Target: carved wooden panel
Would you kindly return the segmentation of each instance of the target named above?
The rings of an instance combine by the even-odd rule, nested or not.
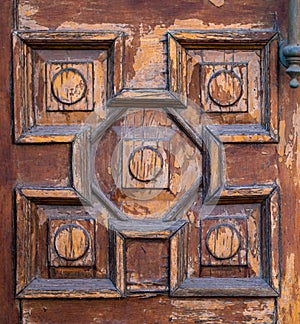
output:
[[[95,228],[94,219],[82,219],[70,216],[70,219],[58,218],[50,218],[48,227],[49,235],[48,243],[49,253],[49,260],[50,266],[58,267],[59,266],[85,266],[90,267],[94,265],[95,255],[95,247],[94,234]]]
[[[274,31],[260,32],[219,32],[207,31],[203,32],[183,31],[169,32],[168,40],[169,48],[169,63],[170,91],[187,105],[191,106],[204,112],[201,123],[215,125],[210,129],[224,142],[273,142],[278,140],[278,107],[276,82],[277,76],[276,60],[269,60],[277,52],[277,35]]]
[[[88,118],[90,112],[94,111],[100,119],[105,117],[105,102],[114,92],[122,88],[122,67],[119,63],[122,59],[122,33],[114,32],[67,32],[63,33],[55,32],[15,32],[13,36],[14,46],[14,83],[15,139],[19,142],[71,142],[80,129],[80,125]],[[114,70],[110,70],[113,65]]]
[[[187,223],[183,220],[174,222],[135,223],[134,221],[127,222],[121,221],[111,221],[110,226],[111,262],[112,279],[115,283],[119,290],[126,294],[145,292],[168,292],[170,288],[174,290],[179,280],[186,278],[187,250],[188,246],[187,237]]]
[[[247,265],[248,261],[248,247],[247,245],[248,241],[246,223],[246,219],[236,219],[228,217],[223,219],[202,219],[201,224],[202,222],[201,233],[202,233],[201,240],[202,247],[201,248],[202,266],[232,265],[239,265],[237,266]]]
[[[216,62],[212,63],[204,63],[200,65],[200,73],[199,82],[201,86],[200,92],[201,102],[201,108],[207,112],[247,112],[248,110],[248,63],[238,62]],[[210,51],[205,51],[210,61],[212,61],[213,55]],[[217,57],[225,56],[225,53],[220,51],[219,55]],[[232,55],[236,61],[238,59],[233,50]],[[249,103],[253,106],[253,102]]]
[[[146,188],[165,189],[169,188],[169,176],[170,172],[169,168],[170,162],[169,163],[170,142],[163,139],[152,140],[141,140],[129,139],[123,141],[122,154],[122,188]]]
[[[193,143],[181,128],[176,125],[163,109],[145,109],[141,110],[129,110],[111,122],[111,125],[100,125],[95,129],[90,143],[76,143],[79,158],[82,151],[91,151],[92,158],[90,165],[79,162],[84,168],[92,171],[79,172],[75,169],[74,177],[83,193],[92,191],[87,188],[93,182],[93,188],[92,192],[96,199],[105,200],[114,211],[118,209],[114,214],[119,218],[152,219],[171,219],[173,211],[177,210],[179,206],[186,203],[186,198],[194,192],[201,181],[202,169],[202,158],[199,143]],[[107,128],[106,132],[100,139],[96,141],[103,127]],[[81,179],[79,174],[90,174],[90,179]],[[106,155],[103,159],[103,151],[106,151]],[[178,158],[181,151],[183,155]]]
[[[93,111],[95,103],[94,100],[94,67],[93,62],[76,63],[76,62],[68,63],[70,62],[57,62],[55,61],[46,63],[46,81],[47,85],[46,94],[46,107],[47,111]]]
[[[18,296],[22,298],[65,297],[114,297],[120,295],[108,276],[108,259],[106,250],[108,237],[106,230],[96,218],[88,213],[81,205],[79,197],[73,189],[50,189],[18,188],[16,193],[18,230],[17,231],[17,265],[16,269],[17,283],[16,291]]]
[[[225,33],[171,32],[167,34],[168,50],[169,86],[165,89],[125,89],[122,82],[122,66],[121,33],[55,33],[15,33],[16,79],[33,80],[32,86],[15,87],[22,100],[15,100],[15,131],[18,142],[71,142],[70,159],[71,165],[70,188],[17,188],[17,294],[21,298],[70,297],[124,297],[131,294],[149,294],[162,293],[182,297],[205,296],[277,296],[279,288],[278,245],[278,186],[268,178],[259,184],[250,178],[250,184],[231,184],[226,177],[227,159],[224,143],[273,142],[277,137],[277,110],[276,91],[270,86],[276,75],[274,67],[267,58],[274,49],[276,38],[274,32]],[[29,67],[19,72],[20,63]],[[272,72],[268,78],[265,72],[266,67]]]

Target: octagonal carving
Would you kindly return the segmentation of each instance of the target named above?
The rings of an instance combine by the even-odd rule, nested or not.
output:
[[[115,111],[109,122],[100,124],[89,136],[88,130],[84,130],[75,143],[74,150],[73,168],[76,172],[74,178],[77,189],[86,197],[93,202],[99,201],[111,210],[111,216],[120,219],[162,219],[167,220],[181,218],[180,214],[181,206],[185,206],[199,187],[202,180],[202,145],[200,137],[197,142],[191,140],[187,130],[170,118],[164,109],[128,109],[121,112]]]

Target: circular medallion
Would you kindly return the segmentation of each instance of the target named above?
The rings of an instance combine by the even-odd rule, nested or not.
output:
[[[132,152],[130,156],[128,161],[129,165],[129,171],[133,178],[139,181],[144,182],[149,182],[153,180],[161,173],[163,166],[163,159],[161,153],[157,149],[150,146],[144,146],[138,148]]]
[[[72,68],[66,68],[61,70],[53,76],[51,84],[52,88],[52,93],[56,100],[63,104],[70,105],[74,104],[80,101],[85,95],[87,89],[86,82],[83,76],[79,70]]]
[[[235,104],[241,97],[243,92],[242,81],[238,75],[234,71],[226,70],[221,70],[212,74],[209,80],[208,85],[208,89],[209,95],[212,101],[216,104],[220,106],[230,106]]]
[[[88,249],[89,245],[89,237],[87,231],[82,227],[78,225],[74,224],[62,225],[56,232],[54,239],[54,243],[55,249],[58,255],[62,258],[68,261],[74,261],[79,259],[84,256]]]
[[[238,232],[235,227],[230,224],[226,224],[218,224],[211,227],[208,232],[206,238],[206,245],[207,249],[212,256],[218,259],[229,259],[236,255],[240,247],[240,236]]]

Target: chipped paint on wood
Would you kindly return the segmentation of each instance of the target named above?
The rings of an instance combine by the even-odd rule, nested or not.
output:
[[[171,322],[178,323],[193,323],[197,322],[214,323],[258,323],[274,323],[274,300],[264,300],[260,301],[254,300],[245,300],[245,301],[230,299],[214,299],[212,300],[173,300],[171,301],[173,308],[171,318]],[[225,317],[225,313],[230,313],[230,320]]]
[[[287,254],[285,264],[286,264],[285,275],[283,280],[282,289],[282,296],[280,302],[280,311],[279,322],[280,324],[291,323],[297,323],[300,317],[300,297],[299,293],[300,277],[296,272],[297,271],[296,266],[296,258],[295,253],[292,253],[288,255]]]
[[[107,2],[107,10],[103,10],[104,2],[92,3],[84,1],[74,6],[74,1],[63,0],[55,4],[42,0],[19,0],[19,29],[58,30],[116,30],[125,32],[125,56],[124,65],[125,87],[165,87],[165,47],[162,41],[166,31],[173,29],[207,30],[212,29],[219,30],[243,28],[259,28],[270,27],[273,22],[273,11],[283,12],[281,1],[255,1],[241,5],[239,1],[234,1],[214,0],[206,1],[203,5],[197,0],[152,4],[143,9],[143,2],[117,2],[118,10],[114,10],[115,2]],[[51,302],[47,300],[23,302],[24,323],[38,323],[42,320],[50,322],[61,319],[58,314],[63,313],[70,322],[124,322],[124,309],[127,317],[140,322],[163,323],[168,321],[180,323],[200,321],[219,323],[239,322],[244,323],[275,323],[274,299],[228,299],[216,298],[192,300],[170,299],[166,297],[158,298],[152,296],[149,300],[136,298],[108,302],[102,300],[59,302]],[[239,149],[228,148],[228,156],[240,155],[241,159],[237,162],[232,160],[228,170],[228,182],[235,184],[247,184],[272,182],[278,176],[274,154],[275,146],[271,144],[268,148],[262,147],[264,158],[254,152],[261,151],[253,144],[250,149],[250,155],[255,163],[245,162],[244,146]],[[40,155],[40,159],[33,168],[23,164],[19,169],[21,182],[68,186],[72,180],[68,178],[69,167],[64,159],[60,170],[51,175]],[[189,274],[198,275],[200,253],[196,243],[199,237],[199,206],[186,213],[193,227],[189,234],[191,256],[189,258]],[[300,170],[298,154],[300,148],[297,140],[299,125],[295,113],[293,120],[295,129],[291,131],[287,144],[278,150],[288,170],[292,171],[295,165]],[[170,192],[174,197],[187,188],[189,183],[180,184],[181,170],[186,168],[188,175],[196,174],[198,169],[186,164],[185,160],[176,159],[173,167],[178,170],[170,180]],[[283,290],[283,305],[293,305],[296,299],[287,296],[293,296],[295,289],[293,285],[297,272],[294,267],[298,268],[293,253],[285,261],[290,268],[286,275],[286,285]],[[200,133],[198,107],[191,107],[182,113]],[[37,142],[70,141],[74,140],[74,135],[40,136],[35,137]],[[142,210],[135,202],[124,202],[124,208],[137,217],[153,207],[154,203]],[[297,319],[298,306],[294,310],[287,307],[283,309],[285,324],[292,317]],[[225,141],[246,142],[245,136],[224,135],[221,139]],[[107,225],[108,211],[104,209],[97,217],[98,223]],[[254,122],[261,120],[258,105],[251,103],[254,108],[252,117]],[[257,142],[268,142],[268,136],[264,134],[255,134],[251,137]],[[273,202],[274,221],[272,229],[276,232],[278,202]],[[64,297],[72,297],[81,296],[80,292],[70,292],[62,291],[59,296]],[[259,235],[255,219],[248,229],[254,236]],[[194,145],[189,145],[187,150],[188,160],[195,157]],[[95,258],[105,259],[105,244]],[[108,270],[102,265],[97,275],[105,276]],[[111,166],[106,166],[107,173],[111,178],[115,172]],[[176,154],[182,157],[187,153],[178,146]],[[259,247],[253,243],[250,248],[256,256]],[[119,290],[124,291],[123,276],[118,283]],[[123,251],[120,247],[119,264],[123,266]],[[23,149],[18,147],[16,157],[22,158]],[[236,118],[235,122],[246,122],[242,114]],[[31,143],[31,138],[24,137],[20,140],[24,143]],[[54,168],[62,158],[57,159],[51,158]],[[294,177],[294,181],[299,187],[299,173]],[[89,297],[106,297],[96,292]],[[234,8],[239,7],[240,15],[234,15]],[[105,229],[96,239],[105,238]],[[113,291],[107,295],[118,297],[118,293]],[[212,178],[216,188],[219,183],[217,178]],[[100,122],[105,116],[106,112],[102,109]],[[272,8],[269,13],[258,8]],[[236,174],[236,164],[240,165],[238,177]],[[33,156],[38,152],[36,148],[30,151]],[[45,172],[36,175],[43,167]],[[229,122],[229,118],[224,117],[223,122]],[[56,146],[51,146],[53,152],[57,150]],[[169,209],[169,204],[165,204],[165,209]],[[259,268],[259,260],[254,268]],[[51,123],[55,118],[46,120]],[[55,292],[51,292],[51,297],[55,296]],[[95,24],[100,19],[103,23]],[[121,244],[121,237],[116,244]],[[28,176],[25,169],[30,170]],[[48,197],[38,197],[42,200]],[[205,16],[205,20],[198,19]],[[33,116],[29,116],[30,123]],[[285,128],[289,128],[288,121]],[[220,11],[217,7],[223,7]]]
[[[34,6],[29,4],[25,2],[24,4],[18,6],[18,19],[19,26],[23,26],[20,28],[29,29],[42,30],[46,30],[49,29],[45,26],[40,25],[36,20],[35,22],[34,15],[36,14],[40,11],[39,10],[38,6]]]

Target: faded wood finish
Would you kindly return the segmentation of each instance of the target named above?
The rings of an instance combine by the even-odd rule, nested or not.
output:
[[[241,2],[236,0],[174,1],[80,1],[21,0],[14,2],[4,0],[1,9],[1,108],[0,149],[2,162],[0,239],[3,244],[0,277],[1,323],[277,323],[296,323],[300,322],[299,276],[300,272],[298,235],[299,223],[299,117],[300,111],[299,90],[290,90],[289,81],[278,61],[278,44],[281,37],[286,38],[287,20],[287,3],[281,0]]]

